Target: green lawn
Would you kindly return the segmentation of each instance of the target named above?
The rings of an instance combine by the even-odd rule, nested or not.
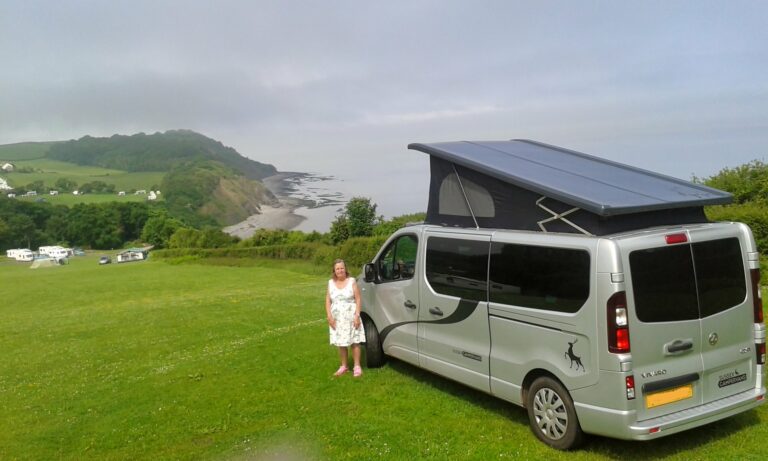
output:
[[[271,262],[246,268],[152,261],[98,266],[98,253],[75,259],[68,266],[30,270],[27,263],[0,262],[4,301],[0,305],[0,459],[42,460],[271,459],[513,459],[584,460],[644,459],[699,460],[763,459],[768,409],[763,408],[688,432],[644,444],[592,437],[581,451],[566,454],[546,448],[529,432],[525,410],[394,360],[379,370],[366,370],[362,379],[330,377],[337,365],[335,349],[328,345],[324,311],[325,276],[304,264]]]

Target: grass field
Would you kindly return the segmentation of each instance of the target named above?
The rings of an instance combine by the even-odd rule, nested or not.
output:
[[[330,377],[337,365],[336,350],[328,344],[323,301],[326,276],[305,263],[258,262],[247,268],[151,261],[97,266],[98,254],[73,259],[69,266],[32,270],[25,264],[0,262],[4,301],[0,305],[0,459],[122,460],[191,459],[241,460],[262,459],[465,459],[628,460],[642,459],[699,460],[765,459],[767,407],[678,435],[643,444],[592,437],[582,450],[565,454],[545,447],[529,432],[525,410],[396,361],[376,370],[367,370],[361,379]]]
[[[74,181],[78,184],[95,181],[102,181],[108,184],[114,184],[117,190],[144,189],[150,190],[153,186],[160,184],[165,173],[161,172],[128,172],[91,166],[82,166],[66,162],[42,158],[42,159],[19,161],[14,162],[17,169],[26,168],[31,168],[36,171],[29,173],[20,173],[16,172],[4,175],[11,186],[20,187],[39,180],[51,189],[59,178],[66,178]]]
[[[80,185],[88,182],[99,181],[115,185],[116,190],[137,190],[141,189],[150,190],[161,184],[165,172],[129,172],[90,166],[82,166],[71,163],[59,161],[47,158],[49,147],[56,142],[40,143],[32,142],[0,145],[0,163],[10,161],[16,166],[16,172],[2,174],[11,187],[22,187],[36,181],[42,181],[48,188],[53,188],[56,181],[61,178],[66,178],[74,181]],[[83,202],[88,203],[96,200],[87,196],[73,203]],[[18,170],[27,168],[35,171],[21,174]]]
[[[16,200],[29,201],[35,201],[42,198],[47,202],[56,205],[61,205],[72,206],[79,203],[94,203],[117,202],[145,202],[147,195],[138,195],[128,194],[124,196],[119,196],[116,194],[94,194],[74,195],[70,193],[62,193],[53,197],[47,194],[29,197],[16,197]]]
[[[21,160],[30,160],[43,158],[47,156],[50,146],[56,142],[27,142],[25,143],[20,143],[0,145],[0,161],[4,162],[6,161],[15,162]]]

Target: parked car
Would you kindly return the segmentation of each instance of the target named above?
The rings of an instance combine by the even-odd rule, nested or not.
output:
[[[108,256],[101,256],[99,260],[99,263],[100,265],[109,264],[111,263],[111,258]]]

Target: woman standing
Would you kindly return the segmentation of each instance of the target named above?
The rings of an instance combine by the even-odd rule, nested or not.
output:
[[[348,372],[348,349],[351,345],[354,364],[353,371],[353,376],[358,377],[362,375],[362,369],[360,365],[360,343],[365,342],[365,336],[360,317],[361,305],[359,289],[354,278],[349,276],[345,262],[341,259],[336,259],[333,266],[333,278],[329,280],[326,298],[326,311],[329,324],[330,340],[331,345],[338,346],[340,359],[340,367],[333,375],[340,376]]]

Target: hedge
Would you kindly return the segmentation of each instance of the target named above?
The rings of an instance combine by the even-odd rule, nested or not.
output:
[[[373,259],[386,237],[376,236],[378,237],[360,237],[350,239],[338,246],[334,246],[317,242],[262,246],[240,248],[242,247],[211,248],[207,249],[197,248],[186,248],[157,250],[152,252],[152,257],[159,259],[176,259],[184,257],[195,258],[218,258],[222,257],[237,258],[259,258],[311,260],[315,265],[326,266],[330,269],[335,259],[340,258],[346,261],[350,273],[355,274],[362,270],[362,266]]]
[[[748,203],[735,205],[706,207],[705,212],[708,219],[712,221],[732,221],[745,223],[751,228],[758,248],[761,254],[765,254],[768,249],[768,207],[750,202]]]

